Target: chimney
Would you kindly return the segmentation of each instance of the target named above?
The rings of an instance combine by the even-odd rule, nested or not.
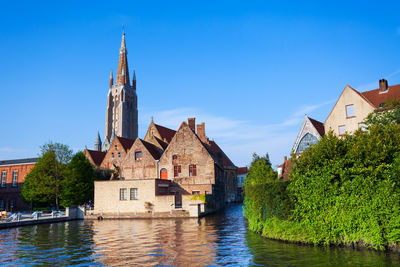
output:
[[[188,118],[188,124],[190,128],[194,133],[195,131],[195,126],[196,128],[195,123],[195,118]]]
[[[388,83],[386,79],[380,79],[379,82],[379,90],[380,92],[384,92],[388,90]]]
[[[205,134],[205,124],[203,121],[202,123],[197,125],[197,134],[200,140],[204,143],[208,143],[208,140]]]

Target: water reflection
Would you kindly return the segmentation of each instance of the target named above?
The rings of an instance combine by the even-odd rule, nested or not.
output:
[[[399,254],[392,253],[380,253],[368,250],[355,250],[342,248],[334,249],[329,249],[298,245],[265,239],[256,234],[247,231],[245,220],[242,215],[242,210],[240,205],[228,207],[224,212],[200,219],[121,220],[87,221],[79,221],[0,230],[0,265],[12,266],[17,265],[31,266],[42,265],[68,266],[73,265],[98,265],[115,266],[126,265],[141,266],[164,265],[191,266],[217,265],[252,266],[368,266],[387,266],[400,264]]]

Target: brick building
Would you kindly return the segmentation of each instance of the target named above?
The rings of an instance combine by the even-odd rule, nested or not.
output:
[[[17,210],[25,210],[29,209],[29,205],[23,202],[20,194],[23,183],[26,175],[34,166],[38,160],[38,158],[25,158],[27,159],[5,160],[0,161],[0,210],[14,211]]]

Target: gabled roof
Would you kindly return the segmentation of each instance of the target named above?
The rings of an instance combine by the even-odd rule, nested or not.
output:
[[[149,152],[155,160],[161,159],[160,158],[162,154],[156,146],[152,144],[141,139],[140,140],[144,146]]]
[[[154,136],[153,136],[157,143],[160,144],[160,145],[164,151],[167,147],[168,145],[169,144],[165,142]]]
[[[162,138],[163,139],[167,140],[168,143],[170,143],[176,132],[176,131],[160,125],[154,124],[156,127],[159,133]]]
[[[125,151],[128,151],[132,146],[135,140],[125,138],[117,136],[116,136],[123,147]]]
[[[86,149],[86,150],[96,166],[100,166],[107,152],[97,151]]]
[[[362,96],[369,100],[375,107],[375,108],[379,108],[381,104],[383,104],[392,99],[399,99],[400,97],[400,84],[396,85],[394,85],[389,87],[387,91],[380,93],[380,89],[376,89],[364,92],[361,93]]]
[[[211,148],[216,155],[218,159],[220,159],[224,167],[225,166],[235,166],[231,160],[229,158],[223,151],[216,143],[215,141],[209,141],[210,145]]]
[[[241,167],[237,169],[237,174],[239,175],[246,174],[248,172],[248,168],[246,167]]]
[[[316,120],[309,117],[308,118],[314,127],[320,135],[321,137],[324,136],[325,132],[324,125],[322,122]]]
[[[21,159],[5,160],[0,160],[0,166],[11,165],[28,164],[33,164],[37,162],[38,162],[38,158],[23,158],[25,159]]]

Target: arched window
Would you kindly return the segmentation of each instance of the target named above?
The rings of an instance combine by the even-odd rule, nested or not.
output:
[[[306,150],[310,146],[318,143],[318,139],[313,135],[309,133],[307,133],[301,140],[299,144],[295,153],[298,154],[299,154]]]

